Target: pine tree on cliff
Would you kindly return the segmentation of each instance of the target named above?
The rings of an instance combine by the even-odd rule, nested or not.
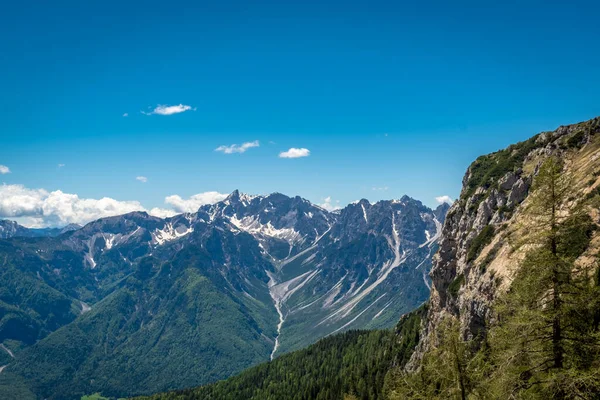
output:
[[[554,158],[550,158],[542,164],[535,180],[529,204],[525,211],[526,225],[520,245],[522,249],[527,250],[526,256],[507,294],[497,303],[498,318],[490,332],[489,338],[493,356],[494,372],[489,383],[489,393],[492,398],[588,398],[600,388],[598,333],[594,325],[594,307],[599,289],[594,283],[590,265],[582,266],[574,262],[588,247],[592,232],[592,222],[579,201],[570,198],[573,189],[571,176],[563,171],[562,163]]]
[[[478,399],[478,385],[487,370],[483,351],[475,353],[473,343],[465,340],[461,337],[458,320],[448,315],[441,323],[436,332],[436,345],[425,354],[418,370],[411,374],[399,369],[394,369],[386,384],[385,392],[389,400],[402,400],[406,399],[423,400],[466,400],[474,397]]]

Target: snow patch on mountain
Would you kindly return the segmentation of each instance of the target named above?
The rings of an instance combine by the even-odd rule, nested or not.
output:
[[[434,222],[436,227],[436,231],[434,235],[430,237],[427,231],[427,238],[426,242],[425,242],[418,247],[422,248],[426,246],[430,246],[437,242],[440,237],[442,233],[442,225],[434,216],[433,221]]]
[[[238,219],[235,214],[228,219],[232,224],[239,229],[255,236],[264,236],[284,240],[292,246],[295,244],[304,240],[303,236],[293,228],[275,228],[269,220],[266,224],[261,223],[258,216],[249,216]]]
[[[91,252],[91,251],[85,254],[84,260],[87,261],[87,262],[91,269],[95,269],[95,268],[97,264]]]
[[[105,241],[105,249],[110,250],[113,246],[115,242],[115,235],[108,233],[110,234],[102,234],[103,237]]]
[[[180,225],[176,228],[174,228],[172,223],[167,223],[163,229],[156,229],[152,234],[152,243],[160,246],[170,241],[176,240],[193,232],[194,230],[192,226],[186,227],[184,225]]]
[[[363,216],[366,224],[367,223],[368,225],[368,219],[367,215],[366,210],[363,204],[361,204],[362,210],[363,212]]]
[[[91,309],[91,307],[89,305],[82,301],[80,301],[81,309],[80,313],[83,314],[90,311]]]
[[[0,348],[6,352],[10,357],[14,359],[15,357],[12,351],[5,346],[4,344],[0,344]]]

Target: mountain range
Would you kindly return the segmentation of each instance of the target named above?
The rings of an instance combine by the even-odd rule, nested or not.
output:
[[[401,315],[416,308],[428,298],[430,281],[428,275],[449,205],[444,204],[433,210],[410,197],[374,203],[362,200],[332,213],[299,197],[289,197],[279,193],[263,196],[252,196],[234,191],[223,201],[202,207],[196,212],[163,219],[139,212],[97,220],[82,227],[72,226],[62,230],[33,230],[2,220],[0,247],[0,366],[0,393],[21,398],[69,399],[96,392],[112,396],[127,396],[188,387],[227,378],[247,367],[306,346],[323,337],[351,329],[392,327]]]

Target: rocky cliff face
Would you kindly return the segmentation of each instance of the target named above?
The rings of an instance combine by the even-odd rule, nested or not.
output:
[[[511,241],[522,228],[523,211],[532,182],[539,165],[548,155],[557,155],[563,159],[566,167],[574,175],[573,196],[597,196],[598,183],[596,178],[600,172],[600,117],[589,121],[569,126],[563,126],[552,132],[543,132],[526,141],[511,146],[504,150],[480,157],[468,168],[459,200],[454,203],[447,215],[439,245],[439,250],[434,259],[431,273],[432,285],[429,312],[424,324],[420,342],[407,368],[414,370],[423,354],[433,343],[435,330],[443,317],[450,315],[459,319],[464,339],[482,338],[486,333],[486,323],[492,318],[491,307],[498,294],[509,285],[522,255],[511,246]]]

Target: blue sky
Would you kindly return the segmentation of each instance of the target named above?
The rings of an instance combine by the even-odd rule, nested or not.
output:
[[[326,2],[194,2],[34,1],[24,5],[14,1],[3,5],[0,14],[0,136],[0,163],[11,171],[0,176],[6,193],[0,195],[0,217],[25,217],[40,213],[41,205],[29,213],[15,211],[18,191],[8,191],[6,185],[22,185],[21,189],[75,194],[81,199],[111,198],[120,201],[135,201],[147,208],[169,208],[164,199],[172,194],[184,198],[207,191],[298,194],[318,204],[331,196],[331,203],[343,205],[363,197],[373,201],[410,195],[433,207],[439,195],[458,196],[466,167],[479,155],[494,151],[541,131],[599,116],[600,24],[596,23],[600,6],[591,2],[447,2]],[[259,145],[242,153],[226,154],[214,150],[220,146],[259,141]],[[192,109],[171,115],[147,115],[159,105],[189,105]],[[308,148],[309,157],[279,158],[289,148]]]

